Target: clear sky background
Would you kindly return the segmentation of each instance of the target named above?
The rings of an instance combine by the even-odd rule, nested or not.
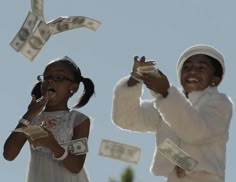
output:
[[[42,73],[47,62],[54,58],[67,55],[74,59],[81,69],[84,76],[92,79],[96,86],[96,94],[91,100],[81,111],[92,117],[93,122],[89,140],[89,152],[85,163],[91,182],[107,182],[109,177],[118,179],[124,168],[130,165],[135,171],[135,182],[164,182],[164,178],[153,176],[149,170],[154,152],[155,140],[154,134],[122,131],[112,124],[111,115],[112,94],[115,83],[122,77],[130,73],[135,55],[141,56],[145,55],[147,59],[155,59],[158,67],[166,74],[172,84],[178,85],[175,66],[179,56],[184,49],[194,44],[204,43],[214,46],[224,54],[226,67],[226,73],[219,90],[225,93],[235,100],[236,96],[235,75],[236,60],[235,47],[236,38],[235,34],[236,30],[235,21],[236,13],[235,9],[236,5],[236,0],[173,0],[169,1],[153,0],[122,1],[106,0],[90,0],[86,1],[78,0],[69,1],[63,0],[45,0],[45,17],[47,21],[63,16],[85,16],[99,20],[103,23],[96,32],[83,28],[68,31],[51,37],[36,58],[31,62],[22,55],[11,48],[9,44],[20,28],[30,8],[30,0],[24,1],[2,0],[0,15],[1,15],[0,41],[1,59],[0,73],[1,103],[0,152],[2,153],[5,140],[17,123],[20,117],[24,114],[31,99],[30,92],[38,74]],[[102,139],[108,139],[140,147],[142,151],[140,160],[137,165],[99,156],[99,149]],[[0,173],[1,181],[18,182],[24,181],[29,157],[29,148],[26,144],[18,156],[14,161],[9,162],[0,157]],[[230,137],[227,146],[226,182],[235,182],[236,157],[235,140],[235,116],[233,116],[230,128]],[[144,97],[148,97],[149,93],[147,90]],[[71,102],[77,98],[74,97]]]

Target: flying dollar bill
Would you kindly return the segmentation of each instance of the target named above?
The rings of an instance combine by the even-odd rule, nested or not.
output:
[[[100,146],[99,155],[115,159],[127,162],[134,163],[138,163],[141,153],[141,149],[137,147],[121,143],[116,142],[114,141],[103,139]]]
[[[52,35],[60,33],[66,31],[71,30],[76,28],[85,27],[95,31],[98,29],[101,24],[100,22],[94,19],[88,17],[80,16],[67,16],[63,17],[60,17],[56,19],[52,20],[46,23],[49,25],[49,29],[50,29]]]
[[[31,0],[31,9],[32,11],[40,20],[44,20],[44,0]]]
[[[20,29],[16,35],[10,43],[10,46],[18,52],[24,44],[31,34],[38,20],[38,17],[36,15],[29,11],[27,16],[23,24]]]
[[[30,35],[22,47],[21,46],[20,52],[26,57],[30,60],[33,60],[37,54],[38,54],[50,37],[51,35],[48,25],[43,21],[40,21],[37,26],[33,33]]]
[[[80,155],[84,154],[88,152],[88,149],[87,138],[81,138],[79,139],[78,139],[67,142],[60,144],[61,146],[66,147],[67,147],[68,151],[73,154],[76,155]]]
[[[158,147],[158,151],[171,162],[177,165],[188,172],[191,172],[198,164],[199,163],[188,154],[171,141],[169,138],[166,138]]]
[[[48,136],[48,132],[46,130],[45,131],[43,127],[35,125],[28,125],[30,126],[18,128],[12,131],[15,132],[19,132],[23,133],[28,136],[29,136],[31,140],[35,140],[41,138],[47,137]]]

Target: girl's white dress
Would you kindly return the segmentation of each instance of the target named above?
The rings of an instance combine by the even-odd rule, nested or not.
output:
[[[53,155],[49,149],[45,148],[41,148],[33,149],[31,146],[31,157],[28,169],[28,172],[26,180],[28,182],[87,182],[89,181],[86,173],[84,168],[78,173],[73,173],[71,172],[63,166],[62,161],[58,161],[54,159]],[[32,122],[33,125],[40,125],[42,121],[46,121],[49,125],[49,129],[52,133],[59,144],[66,142],[71,141],[73,134],[73,128],[77,126],[83,122],[88,117],[80,112],[73,110],[69,111],[44,112],[42,112],[39,116],[35,118]]]

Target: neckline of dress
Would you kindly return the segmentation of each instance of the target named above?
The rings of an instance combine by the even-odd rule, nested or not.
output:
[[[63,110],[59,111],[50,111],[52,112],[44,111],[43,110],[42,115],[48,115],[46,116],[51,115],[63,115],[71,112],[71,110]]]

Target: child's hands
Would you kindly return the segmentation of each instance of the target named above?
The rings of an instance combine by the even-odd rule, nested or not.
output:
[[[34,118],[39,114],[40,114],[46,105],[48,101],[48,98],[47,93],[46,95],[41,97],[41,98],[36,100],[36,97],[34,96],[32,96],[32,99],[28,107],[28,109],[24,116],[23,117],[28,120],[30,121]]]
[[[138,83],[140,79],[141,80],[142,79],[140,74],[137,73],[137,68],[141,66],[146,66],[155,65],[155,61],[147,61],[145,60],[145,56],[143,56],[138,60],[139,57],[137,56],[134,57],[134,61],[133,65],[130,79],[128,81],[128,86],[132,86]]]
[[[186,175],[185,170],[179,167],[180,166],[175,166],[175,169],[176,175],[178,178],[182,178]]]
[[[142,78],[143,81],[147,88],[148,88],[155,92],[160,94],[164,97],[166,97],[168,95],[168,91],[167,91],[170,86],[169,83],[168,79],[159,69],[158,71],[160,75],[161,76],[156,76],[152,74],[148,73],[143,73]]]
[[[51,132],[52,131],[47,130],[49,129],[44,128],[45,131],[47,131],[48,135],[47,137],[37,138],[39,139],[31,140],[29,137],[28,140],[34,149],[35,148],[40,147],[44,147],[49,149],[52,150],[51,148],[55,146],[56,145],[58,145],[58,143]]]
[[[145,56],[142,56],[138,61],[138,56],[135,56],[134,58],[134,62],[132,70],[133,73],[137,73],[137,68],[141,66],[146,66],[155,65],[155,61],[147,61],[145,60]]]

